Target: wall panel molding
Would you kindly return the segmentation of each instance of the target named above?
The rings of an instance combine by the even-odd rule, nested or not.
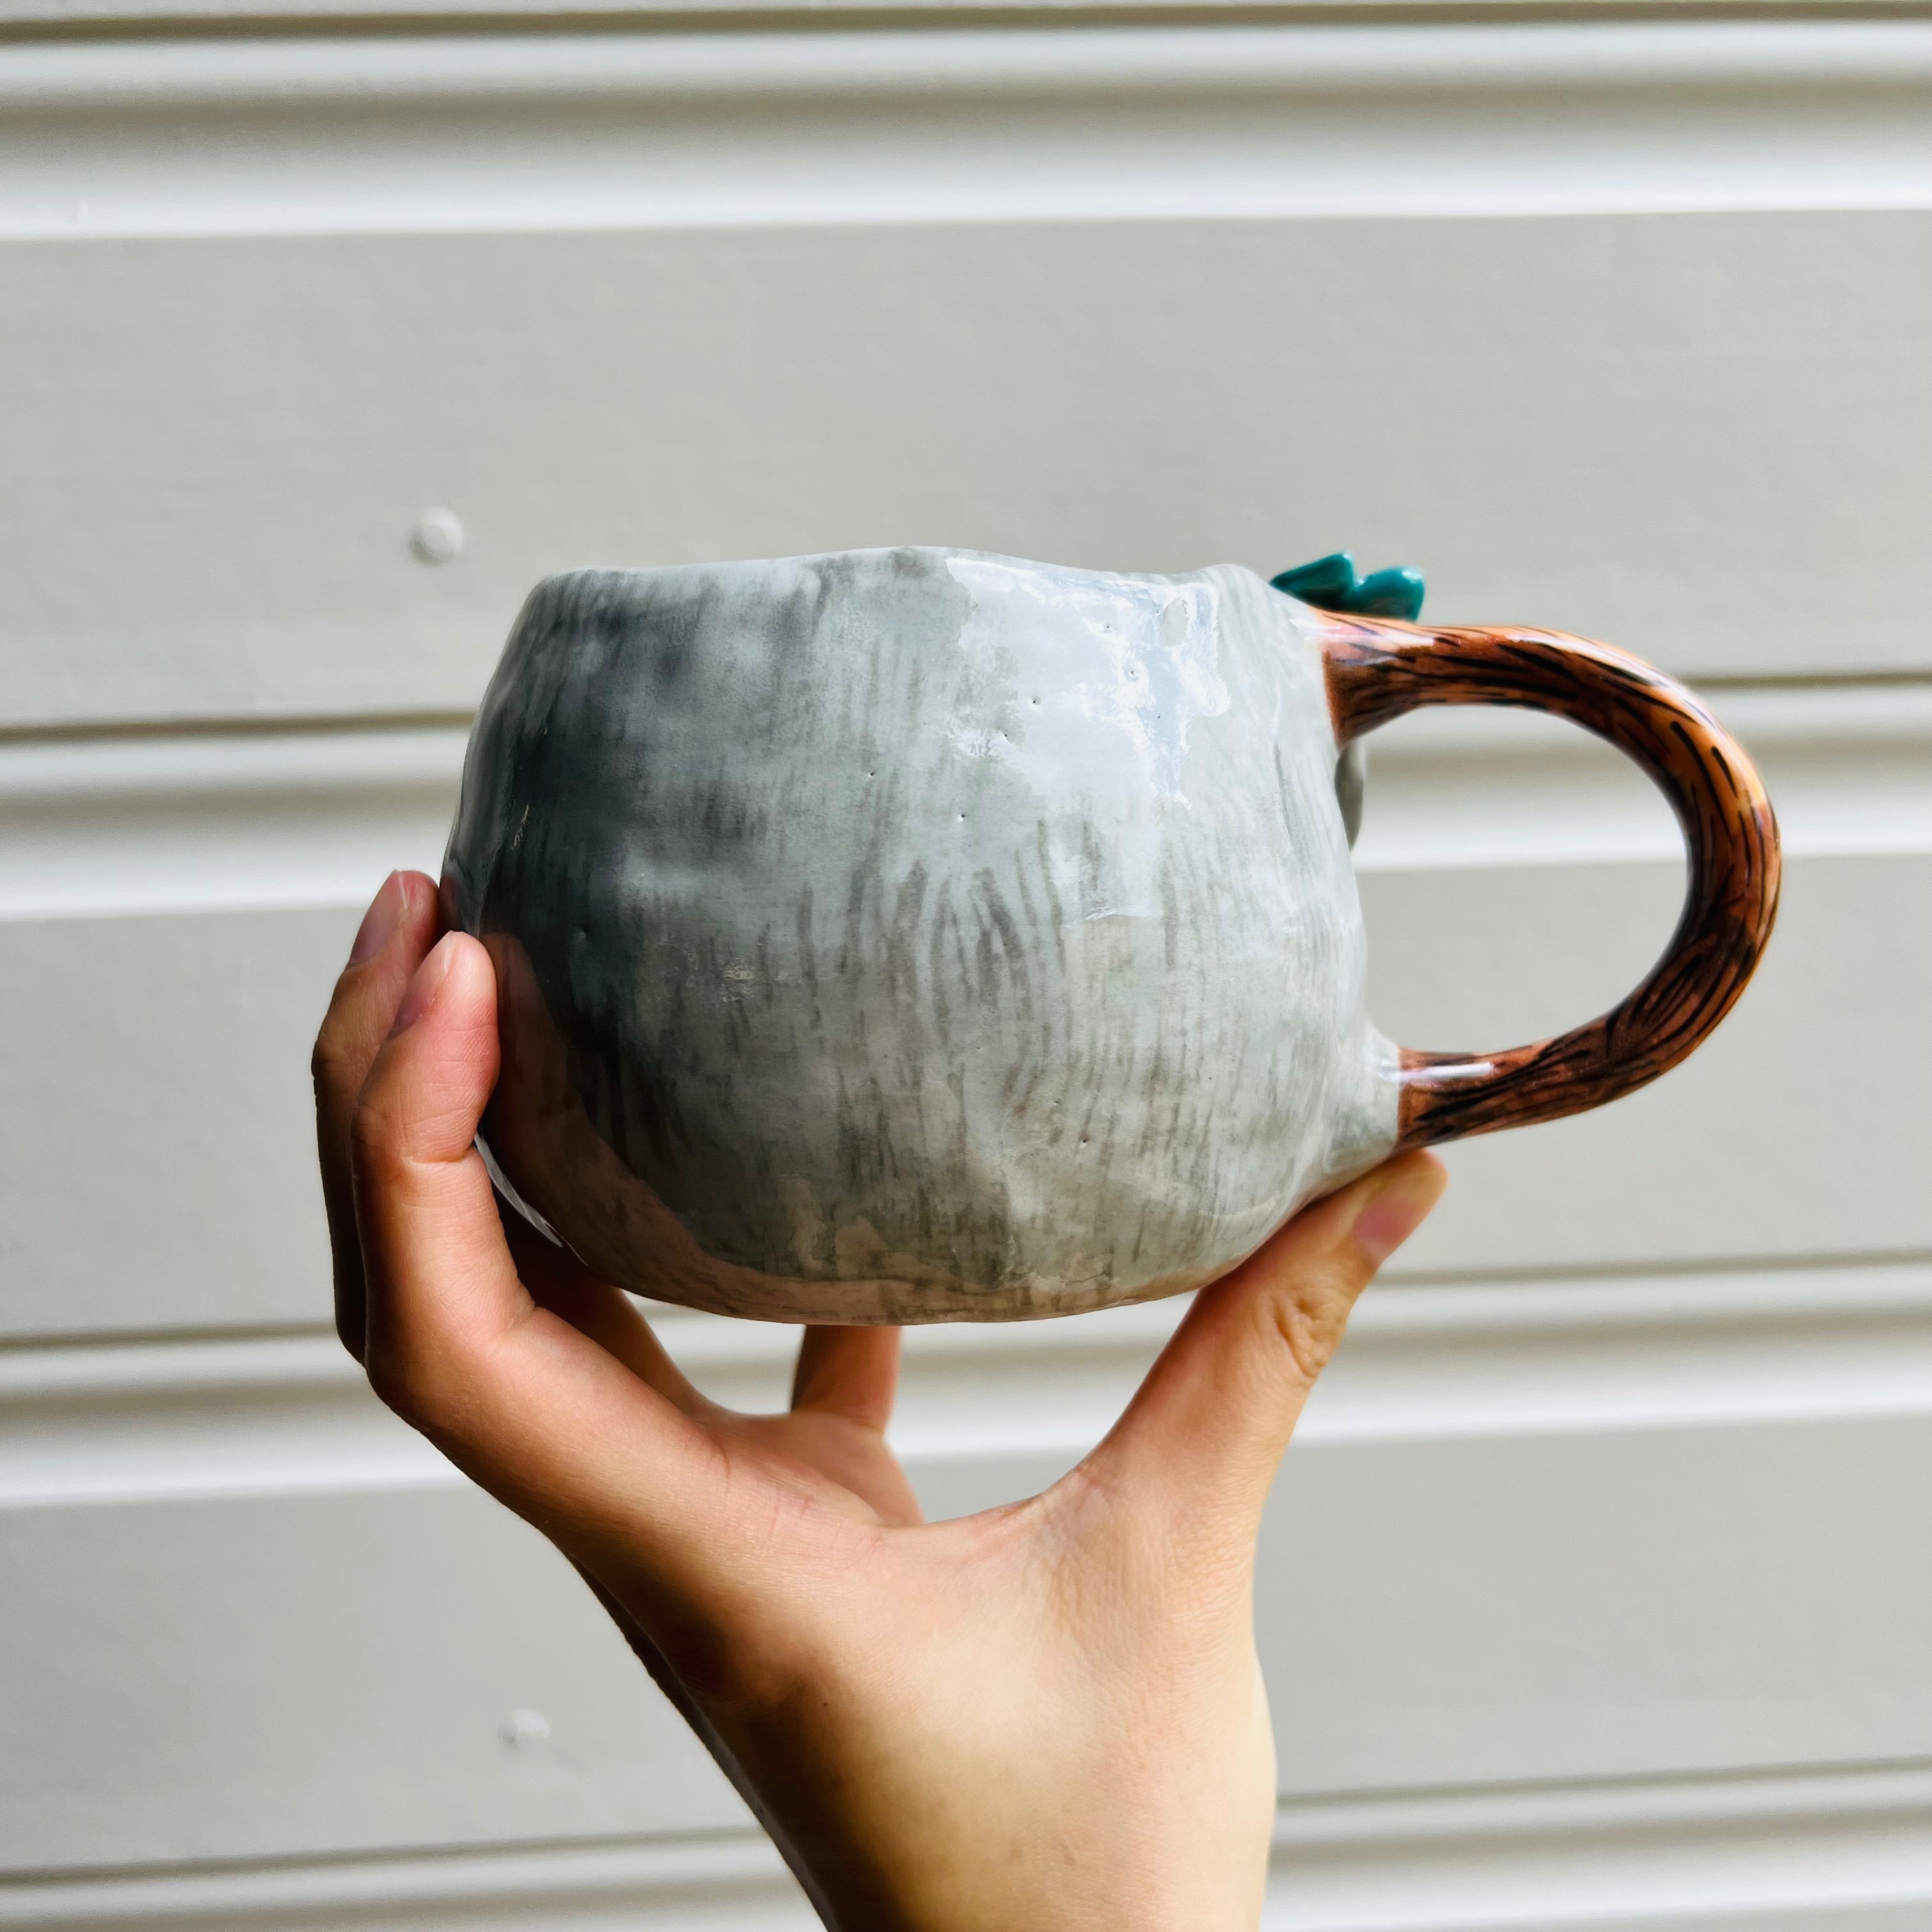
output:
[[[648,36],[393,37],[21,42],[0,47],[0,236],[56,238],[1007,220],[1921,208],[1932,204],[1932,22],[1844,20],[1186,27]]]
[[[0,727],[65,728],[226,718],[450,716],[474,705],[530,586],[552,570],[928,542],[1135,571],[1238,560],[1265,572],[1336,547],[1420,566],[1445,620],[1548,623],[1618,643],[1694,680],[1932,673],[1932,388],[1923,380],[1932,333],[1932,211],[1869,210],[1534,218],[858,222],[828,226],[92,238],[0,242],[8,300],[0,310]],[[482,158],[444,158],[483,220],[514,224],[521,192],[555,190],[574,220],[573,143],[596,142],[600,108],[558,108],[556,151],[521,155],[489,100],[440,105],[386,158],[380,96],[317,108],[308,161],[318,183],[401,209],[451,118],[475,112]],[[133,185],[192,215],[201,193],[300,196],[248,143],[275,116],[240,104],[200,131],[128,109],[80,134],[57,173],[75,195],[143,128],[157,145]],[[1568,123],[1534,129],[1478,88],[1470,125],[1521,138],[1508,178],[1538,184],[1583,152]],[[698,100],[663,179],[710,194],[720,130]],[[1456,118],[1422,88],[1364,169],[1434,141]],[[966,188],[993,178],[931,112],[901,104]],[[1168,107],[1123,97],[1127,170],[1160,147]],[[414,554],[410,537],[428,507],[454,512],[467,541],[441,566]],[[788,190],[810,172],[779,119],[753,171]],[[1223,104],[1209,100],[1201,129],[1180,125],[1174,185],[1216,152]],[[904,178],[856,129],[848,160],[867,182]],[[1913,107],[1914,182],[1932,184],[1932,113]],[[1082,123],[1066,102],[1040,110],[1083,167]],[[1703,153],[1730,124],[1716,112],[1679,130]],[[586,193],[622,184],[622,166],[590,153]],[[1299,125],[1280,103],[1258,96],[1262,136]],[[622,107],[618,129],[665,128]],[[1117,178],[1098,136],[1091,165]]]
[[[1496,1932],[1499,1927],[1600,1932],[1623,1927],[1649,1932],[1904,1932],[1924,1922],[1932,1893],[1932,1765],[1913,1764],[1738,1778],[1688,1779],[1310,1802],[1283,1808],[1264,1926],[1269,1932]]]
[[[436,874],[455,805],[468,728],[467,722],[317,731],[215,730],[39,740],[0,744],[0,920],[364,904],[391,868],[416,865]]]
[[[1931,1714],[1923,1617],[1932,1526],[1922,1481],[1932,1418],[1922,1412],[1380,1441],[1300,1440],[1270,1503],[1258,1559],[1258,1646],[1275,1702],[1283,1789],[1299,1798],[1746,1773],[1922,1756]],[[0,1684],[11,1749],[0,1766],[0,1863],[12,1871],[296,1858],[732,1829],[745,1814],[567,1566],[530,1531],[467,1486],[433,1484],[354,1491],[158,1496],[0,1509],[10,1621]],[[1065,1466],[1070,1452],[1019,1448],[914,1464],[928,1507],[951,1514],[1031,1492]],[[1412,1822],[1415,1864],[1453,1866],[1472,1841],[1448,1846]],[[536,1742],[506,1718],[523,1708],[542,1714],[549,1736]],[[989,1375],[978,1399],[995,1413],[1007,1390]]]
[[[1461,25],[1682,17],[1780,22],[1924,18],[1923,0],[0,0],[0,33],[32,38],[141,32],[232,35],[268,30],[451,32],[478,27],[522,32],[594,28],[657,31],[741,24],[761,27],[924,29],[1186,22],[1191,25],[1444,22]]]
[[[1932,1762],[1712,1778],[1342,1798],[1286,1804],[1278,1819],[1264,1932],[1592,1932],[1614,1926],[1661,1932],[1914,1932],[1932,1909]],[[488,1932],[802,1932],[816,1924],[768,1840],[748,1832],[506,1846],[490,1850],[17,1878],[0,1884],[0,1925],[100,1932],[172,1925],[245,1926],[260,1932],[398,1932],[449,1922]]]
[[[1320,1387],[1297,1436],[1304,1446],[1372,1446],[1932,1415],[1932,1258],[1820,1265],[1504,1283],[1388,1286],[1360,1305],[1345,1352]],[[0,1351],[0,1510],[442,1487],[463,1480],[431,1447],[380,1410],[332,1334],[297,1334],[14,1347]],[[918,1481],[950,1492],[982,1465],[1024,1463],[1034,1474],[1070,1466],[1105,1432],[1183,1310],[1171,1301],[1059,1322],[914,1331],[892,1439]],[[715,1399],[755,1410],[782,1406],[796,1336],[791,1329],[663,1310],[659,1333],[686,1370]]]

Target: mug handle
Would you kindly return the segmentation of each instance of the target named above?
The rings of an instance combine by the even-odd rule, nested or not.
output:
[[[1780,858],[1778,829],[1765,789],[1748,758],[1688,689],[1628,652],[1549,630],[1426,626],[1317,610],[1338,746],[1426,704],[1516,706],[1559,715],[1618,746],[1646,772],[1672,804],[1686,837],[1688,878],[1684,910],[1660,959],[1634,992],[1606,1014],[1570,1031],[1528,1045],[1483,1054],[1400,1048],[1398,1151],[1584,1112],[1645,1085],[1688,1056],[1723,1018],[1748,982],[1772,928],[1780,891]]]

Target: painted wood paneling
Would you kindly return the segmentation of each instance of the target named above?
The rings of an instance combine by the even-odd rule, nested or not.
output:
[[[177,31],[263,22],[307,26],[342,22],[356,27],[394,21],[419,31],[426,22],[524,25],[560,17],[574,26],[599,17],[622,25],[685,25],[694,17],[715,21],[743,18],[761,27],[783,16],[803,14],[815,23],[842,16],[876,27],[884,18],[904,26],[936,16],[944,22],[962,11],[952,0],[896,0],[890,8],[853,0],[0,0],[0,25],[77,28],[106,26],[124,32],[163,27]],[[1394,23],[1425,20],[1432,10],[1457,11],[1457,0],[1370,0],[1370,5],[1336,5],[1334,0],[1054,0],[1049,16],[1058,22],[1111,22],[1142,13],[1184,15],[1198,11],[1213,20],[1258,15],[1273,22],[1296,19],[1318,23],[1336,16],[1378,15]],[[1042,10],[1036,0],[987,0],[974,13],[1038,20]],[[1590,0],[1536,0],[1534,16],[1545,20],[1593,11]],[[1842,0],[1821,0],[1817,14],[1852,11]],[[1750,19],[1776,10],[1751,5],[1732,10]],[[1672,0],[1646,10],[1666,13]]]
[[[1512,1438],[1774,1420],[1814,1422],[1921,1413],[1932,1408],[1932,1264],[1922,1259],[1467,1285],[1384,1281],[1357,1310],[1345,1359],[1324,1382],[1298,1433],[1304,1445]],[[328,1331],[310,1330],[27,1345],[0,1354],[0,1509],[371,1492],[459,1486],[461,1480],[433,1449],[381,1409]],[[908,1336],[904,1392],[891,1431],[934,1512],[976,1508],[1004,1492],[984,1469],[1011,1454],[1030,1459],[1016,1484],[1070,1465],[1108,1427],[1184,1309],[1174,1300],[1057,1324],[924,1328]],[[796,1331],[653,1306],[652,1316],[668,1348],[713,1400],[752,1411],[783,1404]]]
[[[712,1826],[742,1817],[734,1793],[644,1675],[573,1571],[479,1492],[453,1486],[427,1495],[320,1496],[13,1512],[0,1525],[10,1584],[8,1730],[16,1746],[4,1801],[7,1864],[109,1864]],[[512,1714],[526,1708],[544,1714],[551,1736],[519,1743]]]
[[[1932,1895],[1932,1772],[1882,1768],[1724,1779],[1296,1803],[1282,1808],[1263,1932],[1469,1932],[1506,1923],[1535,1932],[1918,1932]],[[111,1932],[146,1922],[246,1923],[262,1932],[410,1932],[432,1920],[496,1932],[800,1931],[815,1922],[761,1834],[726,1833],[686,1838],[425,1853],[367,1862],[310,1861],[28,1882],[0,1892],[0,1924]]]
[[[1136,569],[1288,562],[1340,544],[1429,572],[1431,614],[1600,634],[1696,676],[1764,764],[1791,854],[1784,916],[1760,982],[1694,1062],[1600,1114],[1453,1148],[1450,1198],[1370,1297],[1305,1419],[1264,1534],[1258,1612],[1284,1781],[1269,1932],[1918,1932],[1932,1915],[1932,1520],[1918,1474],[1932,1444],[1932,580],[1923,534],[1932,506],[1932,26],[1906,18],[1211,24],[886,26],[688,32],[538,29],[316,32],[183,30],[201,0],[0,0],[0,1926],[395,1928],[802,1928],[796,1889],[560,1561],[376,1406],[330,1336],[304,1068],[310,1034],[361,904],[392,863],[437,864],[470,710],[525,589],[550,568],[931,540]],[[1676,832],[1640,779],[1573,734],[1490,713],[1408,720],[1375,741],[1361,874],[1378,1018],[1419,1046],[1496,1046],[1584,1018],[1642,971],[1675,915]],[[971,1508],[1047,1481],[1102,1431],[1180,1310],[1171,1303],[1060,1324],[916,1335],[896,1436],[932,1510]],[[789,1333],[663,1311],[672,1348],[721,1400],[779,1400]],[[454,512],[465,542],[439,565],[410,548],[428,509]],[[166,32],[64,31],[142,12]]]
[[[1729,1026],[1676,1074],[1610,1107],[1516,1136],[1493,1135],[1445,1151],[1456,1180],[1442,1209],[1402,1253],[1400,1271],[1475,1271],[1914,1249],[1932,1244],[1932,1111],[1924,1104],[1932,1065],[1932,1012],[1926,978],[1932,952],[1932,874],[1915,859],[1796,860],[1790,867],[1774,948]],[[1372,934],[1398,928],[1372,956],[1371,988],[1392,988],[1376,1007],[1420,1044],[1481,1048],[1524,1036],[1519,1025],[1496,1037],[1512,997],[1568,1019],[1583,1013],[1559,993],[1564,962],[1622,953],[1635,932],[1664,936],[1674,896],[1657,873],[1588,872],[1402,881],[1370,882]],[[1424,968],[1448,953],[1461,968],[1432,982]],[[1427,1010],[1430,1018],[1402,1024],[1403,1010]]]
[[[1286,1786],[1296,1791],[1408,1788],[1921,1756],[1932,1720],[1932,1638],[1895,1606],[1925,1589],[1932,1554],[1932,1516],[1910,1463],[1925,1452],[1922,1418],[1794,1426],[1746,1424],[1720,1430],[1637,1430],[1599,1443],[1580,1438],[1321,1450],[1289,1464],[1275,1502],[1285,1526],[1268,1539],[1258,1587],[1269,1610],[1260,1626]]]
[[[1932,28],[1912,16],[1711,20],[1670,7],[1651,20],[1174,25],[959,22],[916,31],[284,34],[21,36],[0,50],[0,233],[56,236],[530,230],[1090,218],[1924,208]]]
[[[0,928],[0,1225],[7,1333],[152,1330],[315,1321],[327,1310],[329,1277],[307,1086],[308,1048],[356,924],[356,914],[340,910],[10,924]]]
[[[1312,1430],[1292,1454],[1263,1546],[1258,1628],[1288,1792],[1380,1791],[1870,1762],[1922,1756],[1932,1714],[1932,1657],[1923,1618],[1900,1612],[1932,1586],[1932,1507],[1918,1474],[1930,1449],[1923,1290],[1916,1307],[1877,1318],[1864,1346],[1910,1347],[1918,1378],[1886,1414],[1805,1415],[1798,1388],[1778,1417],[1672,1425],[1666,1416],[1491,1431],[1472,1414],[1433,1434]],[[10,1636],[0,1679],[12,1748],[0,1772],[0,1856],[10,1865],[106,1864],[728,1828],[742,1821],[737,1801],[649,1685],[560,1558],[466,1486],[24,1505],[0,1511]],[[1030,1413],[914,1462],[934,1504],[981,1504],[1037,1485],[1072,1460],[1064,1442],[1028,1443],[1053,1400],[1036,1376]],[[538,1712],[548,1735],[514,1744],[517,1710]]]
[[[1304,1932],[1624,1923],[1726,1932],[1898,1932],[1928,1896],[1927,1767],[1864,1766],[1916,1723],[1925,1677],[1921,1601],[1932,1531],[1911,1478],[1932,1402],[1932,1285],[1923,1266],[1465,1289],[1384,1288],[1370,1297],[1306,1420],[1264,1543],[1261,1618],[1290,1776],[1326,1780],[1284,1809],[1268,1926]],[[562,1564],[374,1407],[341,1356],[320,1338],[17,1352],[0,1366],[0,1532],[22,1592],[0,1682],[16,1748],[0,1780],[0,1827],[18,1864],[95,1868],[0,1885],[0,1923],[119,1928],[150,1920],[292,1926],[796,1924],[799,1904],[728,1793],[655,1699]],[[913,1338],[901,1438],[930,1504],[969,1508],[1048,1478],[1099,1430],[1159,1340],[1164,1311],[1139,1308],[1034,1330],[937,1330]],[[783,1390],[784,1337],[778,1331],[673,1312],[662,1324],[675,1352],[721,1399],[768,1402]],[[1420,1792],[1338,1794],[1351,1772],[1376,1786],[1449,1758],[1463,1772],[1565,1762],[1595,1750],[1586,1775]],[[308,1863],[295,1848],[341,1838],[403,1844],[416,1831],[475,1850]],[[1734,1768],[1764,1750],[1844,1754],[1802,1774]],[[1651,1776],[1605,1776],[1609,1756],[1655,1752]],[[100,1867],[160,1846],[174,1856],[128,1876]],[[267,1864],[232,1858],[251,1842],[274,1847]]]
[[[1454,219],[1172,220],[650,233],[303,236],[6,243],[0,333],[0,635],[6,722],[460,710],[474,704],[525,590],[556,568],[928,541],[1138,570],[1237,560],[1269,571],[1338,545],[1424,567],[1444,619],[1539,622],[1605,637],[1695,676],[1926,669],[1932,581],[1919,533],[1932,512],[1932,215],[1896,212]],[[410,536],[428,507],[458,516],[466,547],[440,567],[416,560]]]

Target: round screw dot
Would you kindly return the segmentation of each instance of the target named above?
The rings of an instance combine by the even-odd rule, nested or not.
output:
[[[549,1721],[542,1712],[530,1708],[518,1708],[506,1715],[498,1730],[502,1742],[514,1750],[536,1748],[548,1740],[552,1732]]]
[[[418,560],[429,565],[441,565],[452,560],[464,548],[464,533],[460,521],[454,512],[446,508],[433,507],[422,512],[410,536],[410,548]]]

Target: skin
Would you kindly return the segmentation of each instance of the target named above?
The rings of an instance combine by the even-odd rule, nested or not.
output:
[[[314,1070],[340,1334],[381,1398],[477,1482],[548,1537],[585,1576],[644,1664],[753,1805],[828,1925],[842,1932],[1249,1932],[1258,1924],[1276,1798],[1274,1741],[1252,1637],[1252,1568],[1264,1502],[1294,1424],[1364,1286],[1436,1202],[1446,1177],[1431,1155],[1402,1156],[1306,1210],[1192,1305],[1116,1426],[1079,1466],[1040,1496],[961,1520],[927,1524],[883,1435],[894,1397],[900,1338],[890,1328],[806,1329],[788,1414],[744,1416],[710,1403],[679,1372],[632,1301],[532,1234],[498,1202],[472,1141],[498,1069],[494,976],[482,946],[460,932],[438,938],[435,886],[422,874],[395,874],[371,906],[316,1042]]]

